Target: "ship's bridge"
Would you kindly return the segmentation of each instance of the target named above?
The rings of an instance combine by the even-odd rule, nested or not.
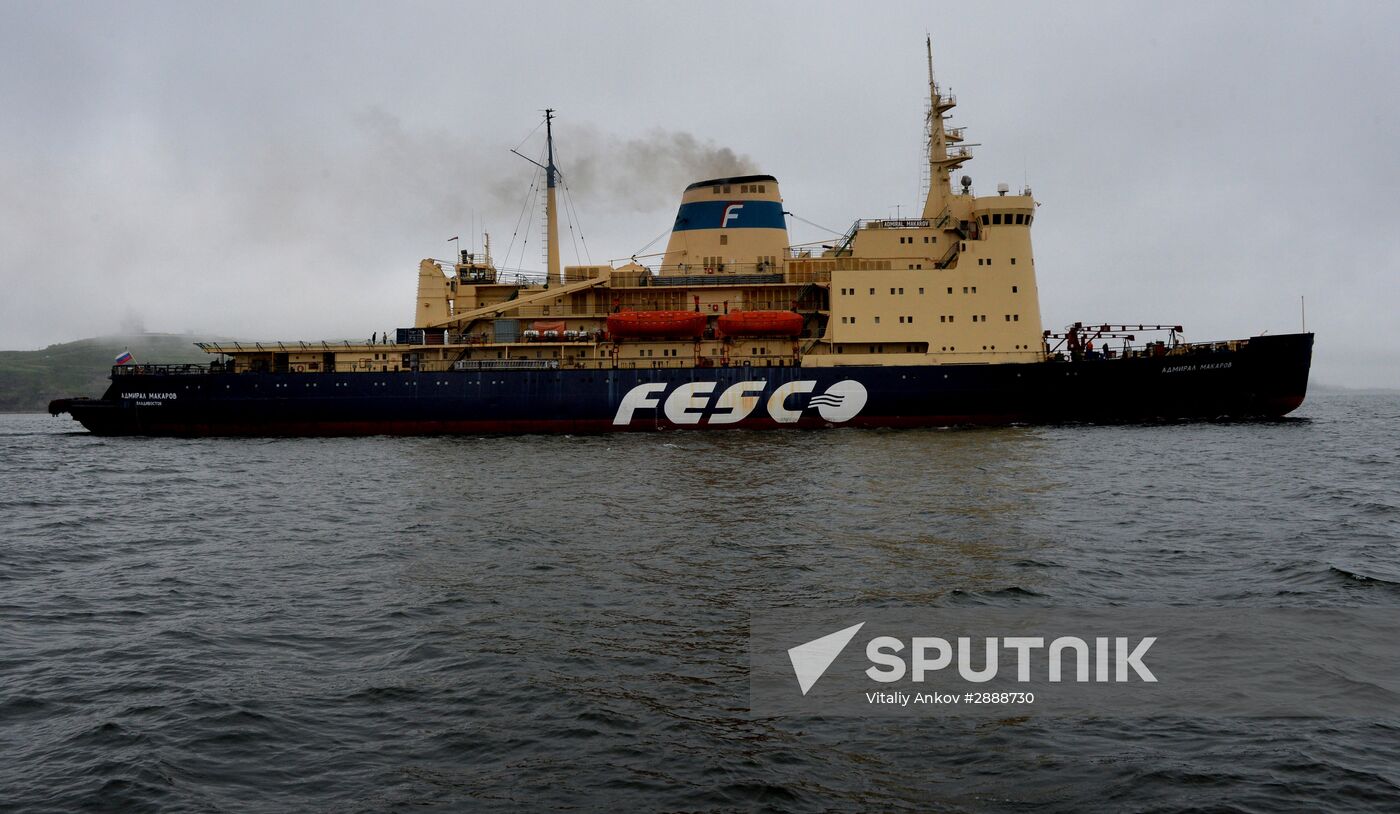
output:
[[[755,263],[774,267],[789,243],[777,179],[770,175],[749,175],[706,180],[689,185],[684,192],[663,261],[662,275],[728,274],[736,272],[740,263],[751,269]]]

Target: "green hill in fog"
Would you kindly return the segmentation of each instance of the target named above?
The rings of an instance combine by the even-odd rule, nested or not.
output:
[[[130,350],[136,362],[163,363],[207,362],[210,357],[194,345],[192,335],[141,334],[140,335],[100,337],[53,345],[39,350],[25,351],[0,351],[0,412],[42,411],[53,398],[80,396],[98,397],[105,391],[114,358],[124,350]]]

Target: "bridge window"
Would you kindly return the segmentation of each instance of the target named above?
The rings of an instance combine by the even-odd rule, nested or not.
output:
[[[992,215],[992,225],[998,225],[1002,224],[1002,215],[999,213],[997,213]]]
[[[983,225],[989,225],[990,221],[989,216],[985,214],[981,216],[981,221]]]
[[[1020,225],[1024,223],[1024,218],[1025,218],[1024,214],[1016,214],[1015,219],[1015,224]]]

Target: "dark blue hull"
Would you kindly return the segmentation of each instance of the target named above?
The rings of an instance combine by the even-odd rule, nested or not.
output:
[[[624,430],[929,426],[1277,417],[1296,409],[1305,398],[1313,339],[1312,334],[1255,337],[1239,348],[1160,357],[991,365],[678,368],[610,370],[524,370],[358,373],[123,373],[101,399],[63,399],[50,404],[51,413],[69,412],[92,432],[105,435],[258,436],[545,432],[586,433]]]

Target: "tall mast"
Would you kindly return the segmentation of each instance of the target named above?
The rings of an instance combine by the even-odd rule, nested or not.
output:
[[[557,172],[554,157],[552,134],[552,119],[553,109],[546,109],[547,142],[547,203],[546,207],[547,229],[547,269],[546,286],[554,284],[563,284],[558,243],[558,226],[556,200],[556,188]]]
[[[971,157],[966,148],[958,148],[950,153],[949,146],[963,141],[961,128],[949,130],[945,127],[944,114],[956,105],[956,98],[952,95],[942,95],[934,76],[931,48],[931,35],[926,40],[928,66],[929,104],[927,118],[929,174],[930,182],[923,217],[927,219],[937,218],[947,209],[952,197],[950,174],[952,170],[960,166]]]

